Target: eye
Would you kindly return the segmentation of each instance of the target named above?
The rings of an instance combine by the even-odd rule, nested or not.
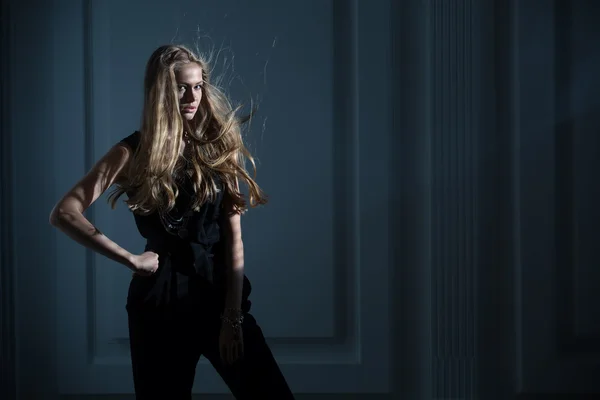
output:
[[[178,90],[182,91],[185,90],[185,86],[183,85],[179,85],[178,88]]]
[[[202,84],[197,85],[196,84],[195,89],[198,90],[202,89],[204,84],[202,83]]]

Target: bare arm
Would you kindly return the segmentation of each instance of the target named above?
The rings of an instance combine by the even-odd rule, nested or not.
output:
[[[224,226],[226,241],[226,257],[225,261],[227,290],[225,304],[225,309],[239,310],[241,307],[244,270],[244,254],[242,238],[241,221],[241,214],[233,209],[227,195],[225,195],[224,204],[226,213]]]
[[[112,185],[128,163],[132,152],[128,147],[118,144],[109,150],[94,166],[82,180],[77,183],[54,207],[50,216],[50,223],[82,245],[134,270],[134,255],[119,246],[104,235],[84,217],[83,213]]]

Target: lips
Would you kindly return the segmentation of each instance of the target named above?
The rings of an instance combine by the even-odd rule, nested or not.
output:
[[[193,112],[198,108],[194,107],[184,107],[182,110],[185,112]]]

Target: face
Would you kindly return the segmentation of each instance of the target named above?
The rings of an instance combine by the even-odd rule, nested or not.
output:
[[[175,76],[178,87],[180,110],[181,114],[186,120],[191,121],[194,117],[199,107],[202,96],[203,79],[202,74],[202,69],[197,63],[190,63],[183,66],[175,72]]]

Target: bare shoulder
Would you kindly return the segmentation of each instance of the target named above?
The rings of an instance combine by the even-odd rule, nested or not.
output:
[[[116,144],[106,153],[100,158],[88,173],[88,175],[92,174],[96,172],[105,178],[112,178],[111,185],[125,170],[125,169],[133,155],[133,151],[130,146],[125,143],[121,142]]]
[[[76,211],[83,212],[92,204],[109,188],[121,177],[125,170],[133,153],[132,149],[126,144],[119,142],[111,147],[93,166],[86,175],[69,190],[58,203],[52,213],[59,212]]]

